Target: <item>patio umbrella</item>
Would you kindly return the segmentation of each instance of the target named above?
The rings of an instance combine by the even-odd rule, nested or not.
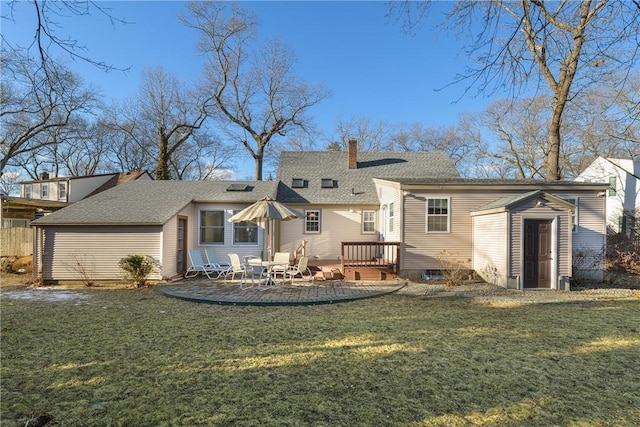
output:
[[[248,221],[262,223],[269,223],[267,230],[268,232],[268,246],[267,250],[269,259],[271,258],[272,240],[271,226],[274,221],[285,221],[300,217],[297,213],[285,205],[269,197],[266,197],[261,199],[244,209],[238,212],[227,220],[234,223]]]

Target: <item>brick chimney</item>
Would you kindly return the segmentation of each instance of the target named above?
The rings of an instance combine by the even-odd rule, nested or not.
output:
[[[351,169],[357,169],[357,140],[355,139],[349,139],[348,146],[348,168]]]

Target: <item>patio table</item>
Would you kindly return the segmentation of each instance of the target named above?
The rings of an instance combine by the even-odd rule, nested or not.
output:
[[[268,278],[263,287],[272,287],[276,286],[276,282],[273,280],[272,273],[273,267],[278,266],[288,267],[289,263],[274,261],[267,261],[259,259],[253,259],[248,260],[249,266],[260,266],[265,269],[266,269]],[[260,282],[257,288],[261,288]]]

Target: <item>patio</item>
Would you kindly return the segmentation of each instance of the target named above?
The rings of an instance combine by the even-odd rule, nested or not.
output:
[[[301,282],[290,284],[278,285],[268,289],[253,287],[240,289],[238,281],[229,281],[226,285],[222,279],[212,280],[199,276],[194,278],[184,279],[161,285],[155,287],[166,296],[192,301],[215,304],[236,305],[253,305],[268,306],[301,305],[330,304],[380,296],[398,291],[406,285],[404,281],[392,281],[380,282],[332,280],[309,282]]]

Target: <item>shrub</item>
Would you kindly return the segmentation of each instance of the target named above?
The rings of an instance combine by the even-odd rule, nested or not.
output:
[[[80,277],[80,279],[85,286],[90,287],[94,285],[95,281],[95,261],[92,256],[83,254],[76,253],[71,256],[72,261],[65,263],[65,266],[68,270],[73,272]]]
[[[446,250],[443,250],[436,254],[437,260],[441,267],[441,272],[444,278],[445,284],[447,286],[457,286],[462,285],[464,278],[468,277],[470,273],[470,269],[471,259],[459,259],[459,253]]]
[[[609,237],[606,255],[606,268],[609,273],[617,274],[624,273],[634,275],[640,275],[640,254],[635,246],[634,237],[626,236],[622,234]]]
[[[572,276],[571,283],[574,285],[580,286],[590,281],[590,272],[596,269],[599,269],[603,267],[604,255],[604,249],[598,250],[586,247],[577,248],[573,251],[572,262]]]
[[[146,285],[149,276],[155,268],[156,264],[153,258],[146,255],[135,254],[137,255],[130,255],[120,260],[119,265],[125,279],[133,281],[134,285],[137,287],[142,287]]]

